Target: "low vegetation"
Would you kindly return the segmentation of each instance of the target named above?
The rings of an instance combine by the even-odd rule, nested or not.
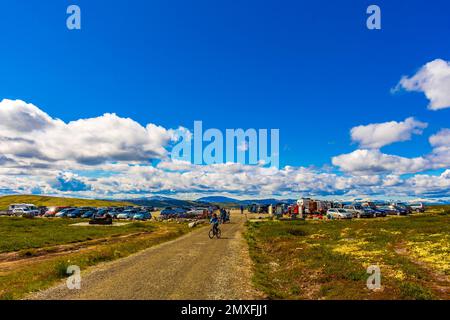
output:
[[[72,198],[54,197],[48,196],[26,195],[13,195],[9,196],[0,196],[0,210],[7,210],[10,204],[17,203],[26,203],[33,204],[37,206],[71,206],[75,207],[88,206],[96,207],[115,206],[124,206],[133,205],[132,203],[116,201],[100,200],[82,199]]]
[[[271,299],[450,299],[450,213],[449,206],[431,209],[427,214],[417,214],[407,217],[392,217],[372,219],[354,219],[350,221],[271,221],[249,222],[246,236],[250,247],[250,253],[255,265],[254,284]],[[381,289],[369,290],[366,285],[368,277],[367,268],[372,265],[380,266],[381,273]]]
[[[34,249],[48,247],[65,244],[81,242],[108,237],[116,237],[122,235],[144,231],[147,232],[154,230],[154,225],[137,222],[118,227],[77,227],[72,225],[84,221],[81,219],[41,218],[29,219],[14,217],[0,217],[0,223],[0,253],[16,251],[25,251],[29,249]]]
[[[160,243],[176,238],[190,231],[186,223],[164,222],[136,222],[121,226],[72,226],[70,225],[82,221],[79,219],[37,218],[29,220],[24,218],[0,217],[0,232],[2,236],[0,240],[0,299],[22,299],[26,294],[49,287],[59,280],[67,277],[66,270],[69,265],[78,265],[83,272],[87,268],[102,262],[118,259]]]

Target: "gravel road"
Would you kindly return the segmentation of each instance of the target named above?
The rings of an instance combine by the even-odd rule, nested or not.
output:
[[[241,233],[244,229],[245,217],[238,214],[232,214],[232,223],[221,225],[222,233],[222,239],[208,239],[208,227],[203,227],[177,239],[142,251],[129,257],[95,267],[82,273],[81,290],[68,290],[64,282],[57,286],[31,295],[28,299],[68,300],[73,299],[116,299],[120,300],[135,299],[143,300],[150,299],[155,300],[178,299],[253,299],[257,294],[251,286],[251,264],[246,243]]]

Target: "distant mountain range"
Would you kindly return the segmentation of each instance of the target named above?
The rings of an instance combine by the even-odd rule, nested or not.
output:
[[[283,200],[270,198],[268,199],[260,199],[240,200],[236,199],[227,197],[215,196],[210,196],[208,197],[203,197],[196,200],[197,202],[218,203],[230,203],[244,205],[257,204],[261,204],[265,205],[281,203],[293,203],[297,200],[291,199],[281,199]]]
[[[228,197],[218,196],[214,196],[202,197],[194,201],[188,200],[182,200],[168,197],[160,196],[154,196],[152,197],[143,198],[135,199],[126,199],[126,201],[137,205],[144,206],[164,207],[168,207],[177,206],[175,207],[185,206],[189,207],[194,206],[203,206],[212,204],[221,205],[231,205],[238,206],[242,205],[246,206],[254,203],[263,205],[276,204],[281,202],[284,203],[292,203],[296,200],[288,199],[281,200],[273,199],[262,199],[244,200],[240,200]]]
[[[275,199],[271,198],[265,199],[259,199],[241,200],[229,197],[221,196],[212,196],[202,197],[195,200],[183,200],[162,196],[153,196],[149,197],[136,199],[126,199],[122,200],[136,205],[145,206],[152,206],[160,208],[167,207],[198,207],[212,205],[212,204],[222,206],[247,206],[253,204],[267,205],[271,204],[274,205],[278,203],[286,203],[288,204],[295,203],[296,199]],[[427,205],[439,205],[448,204],[448,201],[440,201],[433,199],[434,200],[423,201],[425,200],[420,201]],[[353,201],[346,201],[346,202],[350,203]],[[357,199],[353,199],[355,202]]]
[[[185,200],[181,200],[173,198],[160,196],[153,196],[153,197],[134,199],[129,199],[126,201],[141,206],[151,206],[160,208],[167,207],[182,207],[186,206],[187,207],[196,206],[200,205],[197,202],[193,201]]]

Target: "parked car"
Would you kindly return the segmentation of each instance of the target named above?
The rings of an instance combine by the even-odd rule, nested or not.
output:
[[[45,211],[44,217],[55,217],[56,214],[64,209],[66,209],[70,207],[62,206],[56,206],[54,207],[49,207],[46,212]]]
[[[38,211],[30,209],[29,207],[21,207],[23,208],[17,207],[19,208],[14,208],[12,212],[13,214],[14,215],[18,217],[33,217],[38,215]]]
[[[425,212],[426,209],[424,204],[422,203],[413,203],[409,205],[412,210],[413,211],[418,213],[422,213]]]
[[[365,218],[363,217],[369,218],[374,217],[374,213],[375,214],[373,210],[367,207],[364,207],[360,205],[346,205],[345,204],[344,209],[352,213],[354,218],[355,217],[360,218]]]
[[[396,213],[392,213],[397,215],[399,216],[402,215],[407,215],[409,212],[407,208],[403,206],[397,205],[391,205],[389,207]]]
[[[385,217],[387,216],[387,212],[385,210],[378,208],[371,208],[374,212],[374,217]]]
[[[31,204],[13,204],[9,206],[9,210],[11,213],[11,215],[20,216],[26,215],[29,216],[36,216],[40,213],[38,209],[35,205]]]
[[[67,217],[68,214],[73,211],[77,209],[75,208],[67,208],[65,209],[64,209],[55,214],[55,217],[61,218],[63,217]]]
[[[140,211],[133,216],[133,220],[148,220],[152,218],[152,216],[150,212],[146,211]]]
[[[114,218],[118,218],[117,217],[120,213],[124,212],[125,209],[122,207],[113,207],[108,209],[108,213]]]
[[[40,206],[37,208],[39,212],[39,214],[37,215],[42,216],[47,212],[48,208],[45,206]]]
[[[186,216],[192,218],[207,218],[208,216],[208,209],[206,208],[192,208],[192,209],[186,212]]]
[[[367,203],[363,203],[362,206],[364,208],[368,208],[372,210],[373,212],[374,217],[386,217],[387,214],[386,211],[376,206],[375,203],[371,202],[365,202]]]
[[[98,212],[96,209],[92,209],[87,211],[81,215],[81,218],[92,218],[94,214],[96,214]]]
[[[143,211],[152,212],[156,211],[154,207],[152,206],[142,206],[140,209]]]
[[[90,208],[76,208],[76,209],[67,213],[67,217],[70,218],[79,218],[86,212],[90,210]]]
[[[12,212],[15,208],[22,208],[26,207],[37,212],[38,212],[38,208],[33,204],[20,203],[18,204],[10,204],[8,210]]]
[[[402,202],[396,202],[398,203],[393,203],[394,206],[400,209],[399,211],[403,212],[406,211],[406,214],[411,214],[413,211],[411,207],[407,204]]]
[[[136,214],[140,211],[136,209],[127,209],[117,215],[117,219],[132,219],[134,216]]]
[[[397,210],[393,207],[389,205],[380,205],[382,206],[377,206],[377,209],[382,211],[387,215],[395,215],[397,214]]]
[[[176,210],[171,207],[166,207],[165,209],[161,210],[160,215],[166,216],[167,215],[174,215],[178,212]]]
[[[327,218],[332,219],[350,219],[353,217],[353,213],[344,209],[338,208],[331,208],[327,210]]]

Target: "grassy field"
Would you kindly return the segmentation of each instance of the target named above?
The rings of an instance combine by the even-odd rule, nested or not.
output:
[[[450,299],[450,208],[433,208],[429,213],[415,215],[407,217],[392,217],[372,219],[356,219],[349,221],[271,221],[249,222],[247,236],[251,256],[254,263],[254,284],[271,299]],[[375,291],[367,289],[366,282],[369,275],[366,268],[371,265],[379,265],[381,272],[381,289]]]
[[[0,253],[16,251],[24,251],[30,249],[49,247],[57,245],[74,243],[86,241],[107,237],[114,237],[132,233],[152,231],[155,228],[153,224],[137,222],[128,224],[120,227],[76,227],[70,225],[83,221],[82,219],[65,219],[55,218],[51,219],[41,218],[29,219],[10,217],[0,217]]]
[[[69,226],[80,221],[80,219],[48,219],[44,218],[28,219],[9,217],[0,217],[0,281],[0,299],[19,299],[31,292],[49,287],[59,280],[67,277],[66,270],[69,265],[78,265],[82,271],[99,263],[118,259],[160,243],[176,238],[190,231],[186,223],[157,222],[153,221],[132,223],[122,226]]]
[[[17,203],[28,203],[33,204],[37,206],[72,206],[76,207],[87,206],[99,207],[110,206],[124,206],[133,205],[132,203],[116,201],[99,200],[83,199],[69,198],[55,197],[46,196],[26,195],[14,195],[10,196],[0,196],[0,210],[7,210],[10,204]]]

